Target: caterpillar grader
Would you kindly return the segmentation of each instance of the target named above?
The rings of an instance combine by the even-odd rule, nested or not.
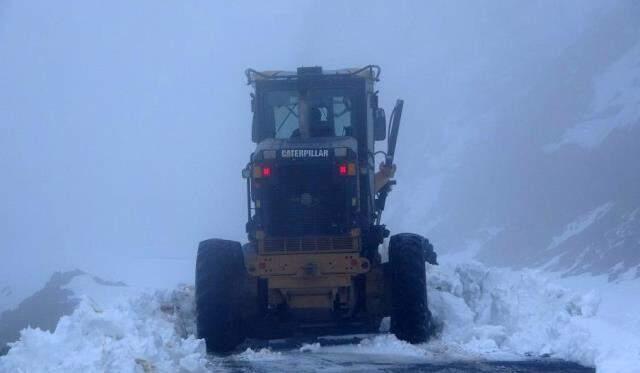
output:
[[[373,64],[362,68],[334,70],[324,70],[320,67],[301,67],[292,72],[246,70],[247,83],[251,86],[252,140],[257,145],[241,175],[247,180],[247,243],[218,239],[205,240],[199,244],[196,266],[196,307],[198,336],[205,339],[208,352],[228,354],[248,339],[264,339],[378,332],[382,319],[390,316],[390,331],[400,339],[413,343],[425,342],[434,331],[427,302],[425,262],[436,264],[436,254],[428,240],[417,234],[404,233],[392,235],[381,220],[387,197],[395,181],[390,178],[395,170],[393,162],[404,101],[398,100],[387,123],[385,112],[380,106],[375,86],[379,79],[381,69]],[[386,152],[376,151],[375,144],[387,139]],[[385,159],[376,173],[376,154],[382,154]]]

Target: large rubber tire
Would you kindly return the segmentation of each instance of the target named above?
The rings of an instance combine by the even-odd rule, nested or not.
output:
[[[425,263],[425,247],[430,243],[420,235],[404,233],[391,236],[389,246],[389,268],[391,272],[391,318],[390,331],[400,339],[412,343],[422,343],[427,341],[433,332],[431,313],[428,308]]]
[[[239,242],[216,239],[202,241],[199,245],[196,266],[196,312],[198,337],[205,339],[208,352],[217,353],[223,353],[231,351],[245,340],[245,332],[243,328],[242,312],[242,300],[245,293],[246,273],[241,246]]]

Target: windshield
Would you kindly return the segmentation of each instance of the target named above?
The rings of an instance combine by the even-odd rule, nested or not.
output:
[[[309,132],[312,137],[352,136],[352,108],[351,99],[344,91],[326,90],[317,90],[306,94],[305,101],[308,107],[308,114]],[[295,138],[301,136],[300,127],[301,100],[299,91],[290,91],[273,91],[266,93],[264,103],[264,125],[270,128],[274,138]]]

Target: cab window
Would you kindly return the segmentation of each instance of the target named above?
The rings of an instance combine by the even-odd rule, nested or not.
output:
[[[305,98],[309,107],[308,120],[311,137],[336,136],[353,136],[352,123],[352,100],[344,91],[326,90],[310,91]],[[264,112],[262,125],[266,126],[273,137],[282,139],[299,137],[300,107],[299,91],[272,91],[266,93],[264,101]]]

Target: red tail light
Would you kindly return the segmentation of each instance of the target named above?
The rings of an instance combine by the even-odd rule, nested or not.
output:
[[[339,165],[339,174],[342,175],[347,175],[348,170],[347,165]]]
[[[263,177],[267,177],[271,176],[271,168],[266,166],[262,168],[262,175]]]

